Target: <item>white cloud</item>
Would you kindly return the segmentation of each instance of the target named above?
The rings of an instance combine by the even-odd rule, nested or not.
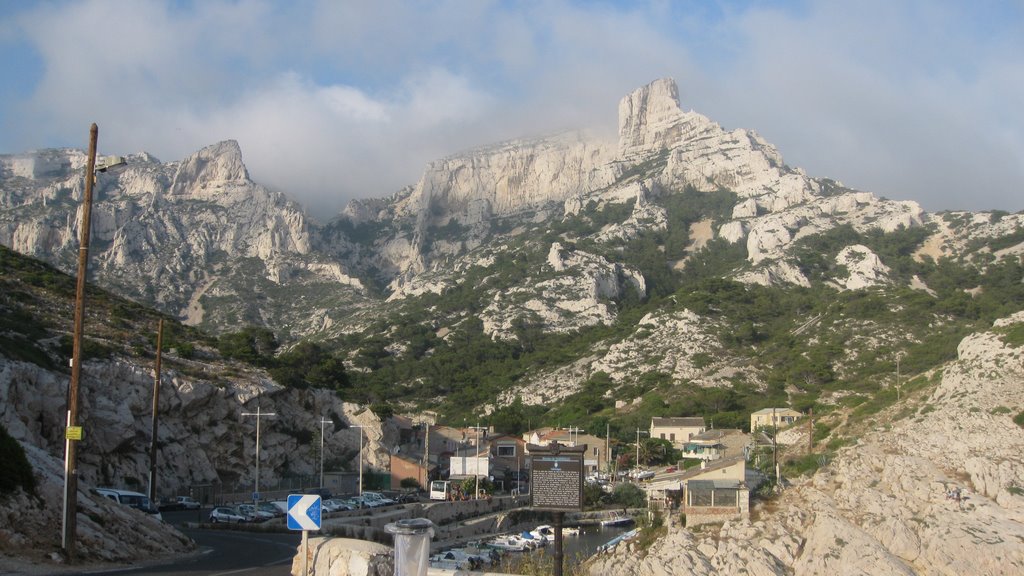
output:
[[[253,177],[287,192],[320,214],[339,209],[349,197],[383,196],[416,181],[426,162],[473,146],[571,128],[614,130],[617,99],[658,77],[676,77],[684,103],[728,127],[754,128],[777,146],[790,164],[893,198],[918,199],[929,209],[1024,209],[1024,113],[1016,103],[1024,100],[1024,37],[1020,37],[1021,10],[924,0],[681,5],[673,2],[590,4],[552,2],[515,4],[496,1],[382,2],[148,1],[81,0],[32,6],[0,22],[0,43],[18,37],[34,47],[45,66],[37,84],[22,89],[31,99],[0,102],[6,119],[0,143],[7,151],[58,145],[82,145],[90,122],[101,125],[100,148],[111,153],[147,150],[166,160],[179,159],[206,145],[229,138],[238,139]]]

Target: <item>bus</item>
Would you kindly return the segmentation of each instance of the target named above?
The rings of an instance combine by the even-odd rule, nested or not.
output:
[[[430,483],[430,487],[429,496],[430,500],[448,500],[451,494],[451,486],[449,481],[436,480]]]

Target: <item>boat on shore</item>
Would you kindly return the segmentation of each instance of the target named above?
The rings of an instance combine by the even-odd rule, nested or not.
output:
[[[597,552],[600,553],[608,551],[612,549],[621,542],[630,540],[638,534],[637,528],[623,533],[597,548]]]
[[[602,527],[607,526],[624,526],[633,524],[635,521],[632,517],[621,515],[601,520],[600,524]]]

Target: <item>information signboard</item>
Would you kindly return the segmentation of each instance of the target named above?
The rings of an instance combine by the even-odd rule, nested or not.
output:
[[[530,470],[531,506],[537,509],[557,511],[579,511],[583,509],[583,484],[584,472],[583,459],[587,446],[568,447],[553,443],[547,446],[537,445],[528,445],[531,461]]]

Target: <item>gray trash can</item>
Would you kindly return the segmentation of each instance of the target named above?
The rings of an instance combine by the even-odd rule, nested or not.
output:
[[[426,576],[429,562],[430,543],[434,533],[433,524],[430,520],[423,518],[402,519],[394,523],[390,523],[385,526],[385,531],[394,535],[395,565],[394,576]]]

